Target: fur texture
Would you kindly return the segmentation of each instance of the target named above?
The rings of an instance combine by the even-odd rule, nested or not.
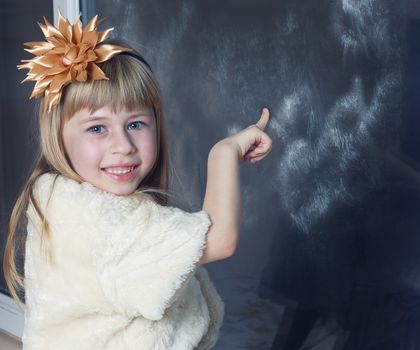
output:
[[[214,288],[204,272],[200,272],[200,278],[195,277],[200,269],[195,266],[202,253],[210,220],[205,212],[187,213],[175,208],[159,206],[144,194],[134,197],[122,197],[103,192],[88,184],[80,184],[60,176],[53,187],[54,176],[48,173],[38,180],[36,194],[49,221],[51,233],[52,260],[49,264],[43,255],[43,243],[40,239],[40,221],[31,205],[28,209],[28,231],[25,266],[26,310],[24,338],[24,349],[90,349],[183,349],[195,349],[200,342],[200,349],[209,349],[215,342],[223,313],[223,306]]]

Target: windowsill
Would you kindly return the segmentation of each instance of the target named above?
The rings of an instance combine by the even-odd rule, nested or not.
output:
[[[24,318],[22,310],[17,306],[13,299],[8,296],[4,294],[0,293],[0,331],[10,335],[20,340],[23,334]]]

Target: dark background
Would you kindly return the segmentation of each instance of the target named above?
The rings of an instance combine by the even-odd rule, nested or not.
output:
[[[26,100],[31,94],[33,87],[29,84],[19,84],[25,77],[25,72],[17,70],[16,65],[20,64],[20,60],[31,56],[23,50],[23,42],[42,40],[42,33],[37,24],[45,16],[52,20],[52,1],[18,1],[1,0],[0,5],[0,53],[0,74],[1,78],[0,91],[0,237],[1,259],[3,255],[7,224],[12,206],[28,175],[29,170],[33,164],[35,152],[38,146],[36,133],[37,123],[35,119],[35,104]],[[0,278],[0,290],[5,293],[6,287],[2,272]]]
[[[306,339],[305,349],[415,349],[419,325],[420,251],[419,135],[420,51],[420,8],[415,1],[370,0],[336,1],[285,0],[243,1],[97,1],[81,2],[90,19],[95,14],[107,18],[101,28],[115,27],[113,38],[122,38],[139,50],[149,62],[161,85],[164,97],[171,161],[171,188],[174,194],[174,204],[189,210],[200,210],[204,191],[208,149],[220,139],[256,121],[263,106],[270,107],[272,117],[268,129],[274,142],[272,154],[257,166],[244,165],[242,172],[243,215],[241,243],[237,255],[226,261],[206,266],[226,304],[226,315],[217,349],[293,349]],[[35,22],[45,15],[52,20],[51,10],[37,7],[38,15],[25,4],[7,2],[15,15],[1,15],[14,23],[22,21],[19,29],[1,42],[11,56],[1,65],[6,84],[2,83],[0,203],[3,226],[12,201],[32,160],[33,139],[32,104],[25,104],[32,87],[28,84],[18,86],[25,74],[13,70],[22,55],[21,42],[38,40],[41,36]],[[31,19],[24,20],[24,13],[30,13]]]

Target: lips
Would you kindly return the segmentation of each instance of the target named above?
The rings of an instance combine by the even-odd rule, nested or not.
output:
[[[103,168],[104,171],[110,174],[119,175],[121,175],[129,173],[133,171],[135,167],[136,166],[131,166],[129,167],[111,167]]]
[[[106,167],[102,168],[102,172],[103,171],[110,177],[115,180],[120,181],[127,181],[131,180],[134,176],[134,170],[139,166],[137,165],[129,164],[131,165],[122,165]]]

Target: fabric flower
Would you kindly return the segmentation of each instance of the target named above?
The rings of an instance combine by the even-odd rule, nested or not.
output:
[[[59,12],[59,24],[57,28],[50,24],[44,16],[44,24],[38,23],[47,41],[43,42],[30,42],[23,44],[29,48],[25,50],[36,56],[29,60],[22,60],[23,64],[17,65],[18,69],[28,69],[27,77],[21,82],[36,81],[35,86],[30,98],[36,98],[44,96],[44,108],[49,111],[55,105],[59,104],[63,88],[71,82],[84,82],[89,79],[96,80],[109,80],[97,64],[108,60],[114,55],[131,49],[109,44],[100,44],[106,39],[113,28],[100,32],[95,31],[103,19],[99,21],[96,15],[83,30],[80,17],[73,26]]]

